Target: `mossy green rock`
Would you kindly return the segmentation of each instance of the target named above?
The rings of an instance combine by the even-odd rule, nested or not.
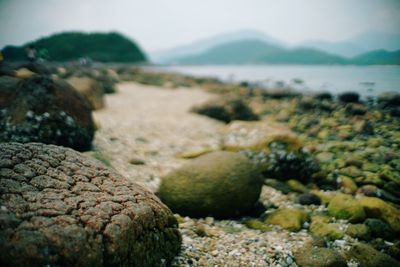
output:
[[[351,222],[362,222],[365,218],[365,213],[362,205],[350,195],[344,194],[337,194],[330,202],[328,206],[328,211],[330,215],[336,218],[349,220]]]
[[[349,224],[347,228],[345,233],[350,236],[354,238],[362,239],[363,240],[369,240],[371,236],[371,233],[370,229],[367,225],[363,224]]]
[[[307,187],[297,180],[291,179],[287,181],[287,185],[289,186],[292,191],[300,193],[304,193],[309,191]]]
[[[301,229],[303,222],[307,221],[308,217],[307,213],[299,209],[289,208],[282,208],[275,211],[268,216],[265,221],[266,223],[280,226],[284,229],[291,231],[298,231]]]
[[[310,231],[313,235],[331,240],[341,239],[344,235],[344,231],[339,224],[335,223],[329,223],[329,217],[317,215],[313,217],[312,218],[312,222],[310,226]]]
[[[354,194],[357,190],[358,188],[356,184],[353,180],[353,179],[347,176],[341,175],[338,178],[339,183],[341,187],[342,191],[348,194]]]
[[[335,193],[330,191],[329,191],[311,190],[310,192],[320,197],[322,204],[326,204],[325,205],[329,204],[330,201],[335,197]]]
[[[247,211],[251,210],[258,199],[260,194],[263,182],[260,174],[258,170],[252,162],[244,156],[238,153],[218,151],[206,154],[195,159],[164,177],[162,179],[159,191],[159,196],[163,202],[175,212],[185,216],[200,217],[211,216],[219,218],[226,218],[240,215]]]
[[[336,251],[332,249],[328,248],[313,247],[310,249],[306,249],[295,253],[296,262],[299,267],[345,267],[347,266],[346,262],[342,256]]]
[[[388,167],[385,167],[380,174],[380,177],[385,180],[394,182],[395,183],[399,185],[400,185],[400,173],[396,171],[390,169],[392,168]]]
[[[383,253],[378,251],[371,246],[363,243],[357,243],[352,246],[349,250],[345,252],[345,256],[347,260],[354,260],[359,263],[359,266],[366,267],[389,267],[400,266],[400,262],[397,261],[391,257]]]
[[[248,228],[256,230],[259,230],[263,232],[271,231],[272,229],[271,227],[267,225],[263,222],[259,220],[255,219],[252,219],[245,221],[245,224]]]
[[[349,167],[341,168],[339,171],[341,174],[347,176],[355,178],[363,175],[362,171],[358,168],[354,166],[347,166]]]
[[[366,220],[365,220],[364,224],[367,226],[370,232],[372,238],[382,238],[388,240],[392,239],[395,235],[393,231],[390,226],[386,223],[379,219],[374,218],[370,218]]]
[[[395,232],[400,233],[400,210],[395,208],[395,207],[379,198],[371,197],[361,197],[358,201],[365,211],[367,217],[372,218],[378,218],[386,222]]]

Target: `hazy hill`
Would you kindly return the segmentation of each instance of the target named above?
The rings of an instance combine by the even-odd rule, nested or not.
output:
[[[293,51],[297,51],[304,56],[310,52],[313,60],[322,61],[332,61],[342,63],[343,59],[338,59],[337,56],[342,57],[351,62],[350,59],[370,51],[382,49],[392,51],[400,49],[400,34],[376,32],[369,32],[352,37],[347,40],[336,42],[332,42],[320,40],[308,41],[298,44],[291,45],[292,49],[290,55],[294,55]],[[240,31],[218,35],[171,49],[151,53],[151,58],[153,62],[158,63],[173,64],[190,59],[198,61],[204,61],[204,59],[200,59],[198,55],[206,54],[211,50],[222,45],[249,40],[254,40],[261,41],[271,46],[288,49],[289,45],[266,34],[258,31],[250,30],[242,30]],[[307,61],[300,54],[300,62]],[[323,55],[324,52],[329,55]],[[323,53],[318,55],[316,53]],[[282,61],[277,59],[274,60]],[[310,51],[312,49],[315,51]]]
[[[176,61],[181,64],[278,64],[343,64],[347,62],[344,58],[316,50],[310,49],[288,49],[277,46],[271,45],[259,40],[245,40],[225,44],[214,47],[205,52],[198,55],[180,58]]]
[[[360,46],[350,42],[351,41],[337,42],[332,42],[316,40],[317,41],[310,41],[304,42],[299,45],[299,47],[310,48],[318,50],[328,52],[326,53],[334,54],[349,58],[359,55],[368,51],[368,50]]]
[[[75,60],[82,57],[88,57],[95,61],[106,62],[141,62],[146,61],[146,56],[142,51],[133,41],[118,33],[93,33],[71,32],[64,32],[45,37],[18,47],[14,46],[6,46],[2,51],[6,59],[11,60],[25,60],[25,50],[28,45],[33,45],[36,49],[47,48],[51,60],[58,61],[64,61]]]
[[[400,65],[400,50],[395,51],[393,52],[389,52],[385,50],[376,50],[358,56],[352,59],[350,63],[361,65],[389,65],[387,64],[396,65]]]
[[[219,45],[210,49],[203,53],[197,55],[185,57],[175,60],[179,63],[186,64],[241,64],[262,63],[261,58],[267,53],[280,53],[283,49],[277,46],[270,45],[258,40],[246,40],[242,41],[238,41],[225,44]]]
[[[202,53],[216,46],[228,43],[244,40],[258,40],[273,45],[282,46],[286,45],[284,43],[261,32],[253,30],[241,30],[239,31],[217,35],[204,39],[196,41],[190,44],[180,46],[170,49],[154,52],[150,54],[151,60],[157,63],[176,63],[176,59],[180,58],[194,55]]]

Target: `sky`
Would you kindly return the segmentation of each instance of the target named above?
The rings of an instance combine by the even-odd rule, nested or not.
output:
[[[341,41],[366,32],[379,32],[400,33],[400,0],[140,0],[0,0],[0,48],[10,44],[19,45],[55,32],[76,30],[89,31],[118,31],[133,39],[146,51],[152,52],[190,43],[196,40],[219,34],[246,29],[258,30],[290,44],[294,44],[309,40]]]

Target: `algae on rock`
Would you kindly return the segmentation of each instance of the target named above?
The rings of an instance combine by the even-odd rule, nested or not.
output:
[[[160,187],[158,193],[162,201],[174,211],[182,215],[197,217],[213,216],[220,218],[225,218],[233,216],[238,216],[249,211],[253,208],[259,197],[263,181],[259,172],[254,164],[243,155],[237,153],[220,151],[218,152],[212,152],[192,160],[182,167],[174,171],[162,178]]]

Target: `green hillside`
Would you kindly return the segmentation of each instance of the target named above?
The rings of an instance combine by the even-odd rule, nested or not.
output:
[[[146,61],[146,56],[134,42],[122,35],[114,32],[110,33],[92,33],[70,32],[65,32],[52,35],[51,36],[42,38],[19,47],[13,46],[7,46],[2,51],[6,59],[11,60],[25,60],[25,50],[28,45],[33,45],[36,49],[45,48],[48,50],[50,59],[56,61],[64,61],[75,60],[84,57],[88,57],[95,61],[106,62],[141,62]]]

